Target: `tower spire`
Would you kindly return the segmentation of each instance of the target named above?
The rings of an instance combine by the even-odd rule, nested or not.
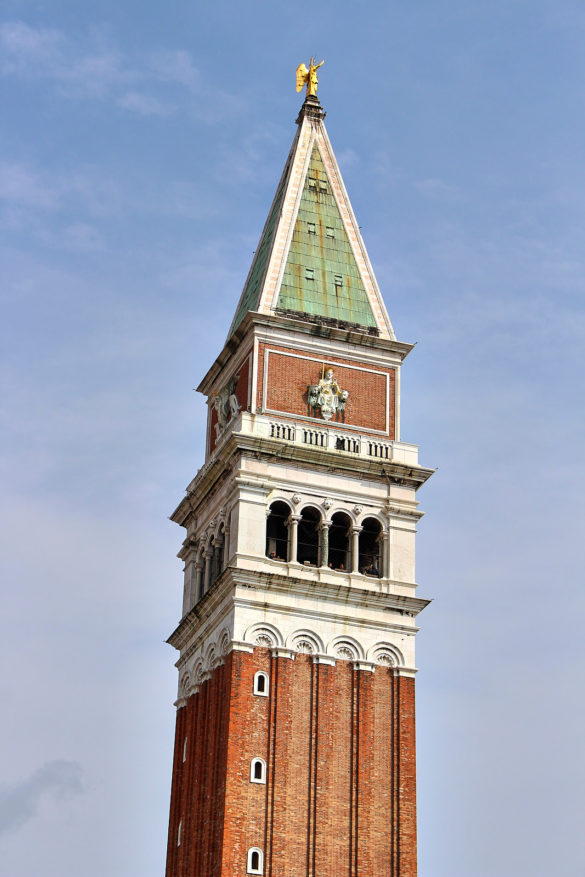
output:
[[[179,651],[176,734],[166,877],[246,877],[250,875],[383,875],[416,877],[416,813],[414,697],[416,616],[429,602],[417,594],[414,559],[416,525],[421,516],[415,493],[432,473],[418,464],[418,448],[399,439],[400,369],[412,346],[396,341],[323,123],[324,114],[316,95],[309,93],[226,344],[198,387],[209,403],[205,460],[170,518],[187,531],[179,555],[184,563],[183,617],[167,641]]]
[[[265,314],[290,314],[307,321],[321,321],[390,339],[396,338],[324,124],[325,113],[316,94],[308,92],[297,118],[298,128],[283,170],[229,333],[229,338],[249,311]]]

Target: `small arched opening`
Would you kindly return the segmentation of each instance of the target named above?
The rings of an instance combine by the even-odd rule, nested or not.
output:
[[[288,560],[288,519],[290,515],[290,510],[287,504],[281,501],[276,501],[271,504],[269,510],[266,527],[266,556],[278,560]]]
[[[382,527],[379,521],[374,518],[366,518],[362,524],[362,530],[359,537],[359,571],[363,574],[379,578],[382,574]]]
[[[254,680],[254,686],[253,690],[255,695],[268,697],[269,693],[269,679],[268,674],[262,671],[258,671],[255,675]]]
[[[252,759],[250,773],[250,779],[251,783],[266,784],[266,763],[262,758],[258,757]]]
[[[301,519],[298,525],[298,538],[297,559],[299,563],[317,566],[319,563],[319,530],[321,522],[321,516],[318,510],[313,507],[305,507],[301,513]]]
[[[261,875],[263,872],[263,856],[262,851],[258,848],[252,848],[248,851],[247,868],[247,873],[250,874]]]
[[[332,517],[332,521],[329,531],[329,545],[328,566],[336,570],[345,571],[350,569],[350,537],[352,522],[350,516],[342,512],[336,512]]]

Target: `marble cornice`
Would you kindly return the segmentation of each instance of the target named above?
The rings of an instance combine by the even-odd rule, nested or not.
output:
[[[232,431],[208,462],[199,471],[189,486],[186,495],[169,518],[175,522],[183,525],[191,513],[195,511],[203,500],[208,498],[213,487],[226,473],[226,463],[233,463],[235,453],[251,453],[271,459],[275,458],[315,466],[328,471],[337,471],[354,476],[358,474],[385,480],[391,483],[418,489],[435,471],[427,467],[409,465],[393,461],[334,454],[329,450],[310,445],[304,446],[253,434]],[[416,519],[421,513],[396,507],[396,514],[409,516]]]
[[[416,345],[369,334],[354,328],[341,328],[316,321],[304,320],[299,316],[283,314],[261,314],[257,312],[249,311],[234,333],[228,340],[220,353],[197,387],[198,392],[208,396],[211,387],[218,376],[241,347],[248,333],[252,334],[256,327],[284,329],[296,335],[305,336],[314,336],[327,340],[348,343],[355,347],[374,348],[396,354],[402,362]]]

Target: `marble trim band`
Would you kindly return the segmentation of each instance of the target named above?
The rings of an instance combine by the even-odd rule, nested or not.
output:
[[[243,642],[234,640],[227,627],[220,629],[217,636],[211,641],[204,642],[180,670],[177,700],[174,704],[178,707],[184,706],[191,695],[199,691],[201,684],[210,677],[214,669],[224,663],[227,655],[233,650],[251,653],[258,647],[271,649],[272,656],[294,660],[297,654],[311,655],[314,662],[333,665],[339,660],[352,662],[355,669],[372,672],[379,666],[413,676],[416,668],[407,667],[402,652],[395,644],[385,641],[376,643],[366,653],[360,642],[353,637],[346,635],[336,637],[325,644],[314,630],[299,628],[287,637],[285,641],[279,629],[267,621],[249,626],[245,633]]]

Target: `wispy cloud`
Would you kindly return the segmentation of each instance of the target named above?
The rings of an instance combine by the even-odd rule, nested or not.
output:
[[[231,182],[245,183],[255,180],[265,180],[267,175],[267,163],[275,153],[275,147],[282,142],[283,146],[289,141],[288,131],[271,123],[265,123],[232,147],[222,149],[216,169],[216,173],[219,179],[229,178]],[[274,168],[270,170],[271,177],[269,182],[271,186],[276,182],[281,165],[275,164]]]
[[[35,209],[50,210],[56,209],[59,205],[62,193],[62,185],[53,181],[49,182],[33,169],[21,163],[15,162],[5,162],[0,165],[0,202],[20,207],[34,207]]]
[[[443,201],[450,201],[457,200],[461,197],[461,193],[457,187],[448,184],[441,179],[437,178],[428,178],[413,183],[414,187],[422,196],[436,200]]]
[[[352,148],[347,148],[337,152],[336,155],[337,160],[342,170],[346,170],[360,163],[360,159],[357,153]]]
[[[47,797],[60,801],[67,800],[83,792],[81,764],[61,759],[46,763],[38,769],[28,778],[12,785],[0,787],[0,835],[21,827],[35,816],[42,800]]]
[[[2,65],[3,72],[28,76],[33,75],[38,76],[49,70],[54,70],[61,63],[63,56],[64,37],[59,31],[43,28],[32,29],[22,21],[4,22],[0,27],[0,44],[3,50]]]
[[[166,116],[172,113],[175,108],[171,105],[162,101],[151,95],[134,91],[123,94],[117,101],[117,105],[123,108],[137,113],[144,116]]]
[[[201,83],[201,77],[189,53],[183,50],[176,50],[172,51],[161,51],[151,55],[149,61],[150,68],[157,77],[165,81],[175,82],[194,90],[198,90]]]
[[[144,116],[167,116],[177,111],[181,105],[194,113],[200,121],[212,124],[241,111],[242,103],[240,99],[206,83],[204,88],[200,73],[190,53],[184,50],[164,50],[132,56],[125,54],[102,37],[89,38],[80,44],[71,40],[61,31],[45,28],[35,28],[22,21],[11,21],[0,24],[0,70],[3,75],[31,81],[45,80],[63,97],[75,99],[109,100],[121,109]]]
[[[116,84],[128,82],[136,77],[136,73],[127,68],[120,53],[109,46],[96,44],[89,46],[85,52],[80,51],[63,33],[53,29],[31,27],[22,21],[4,22],[0,27],[0,46],[2,50],[1,68],[4,75],[11,75],[33,80],[45,79],[55,82],[64,92],[78,96],[105,97]]]

